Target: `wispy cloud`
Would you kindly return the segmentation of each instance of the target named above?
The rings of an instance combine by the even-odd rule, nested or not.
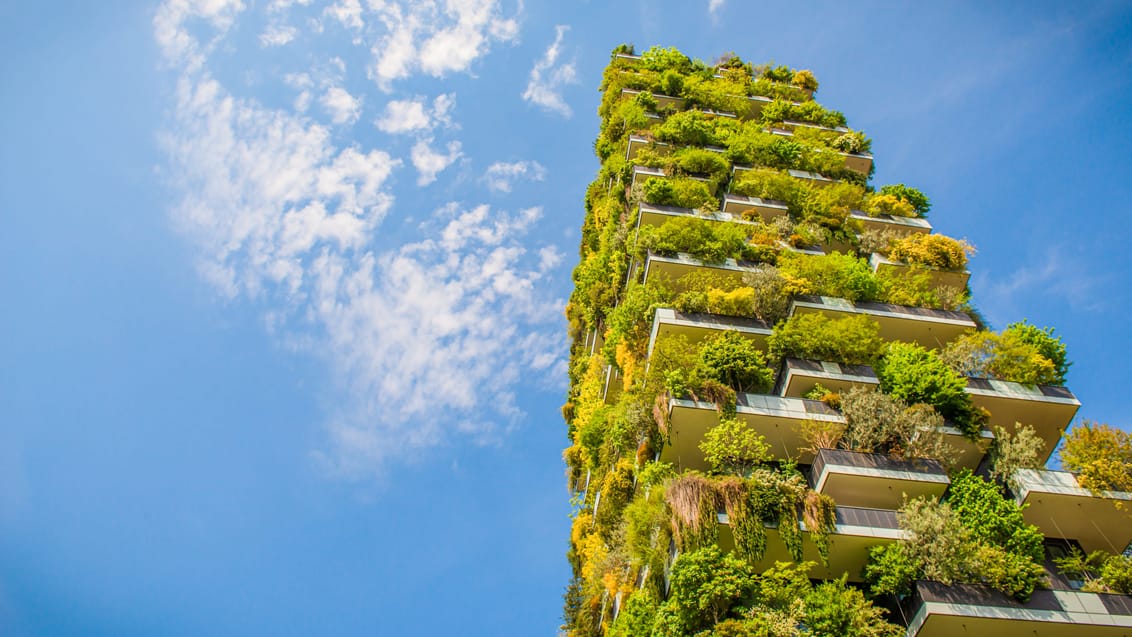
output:
[[[417,141],[411,149],[411,160],[413,165],[419,173],[417,184],[421,186],[427,185],[435,181],[438,174],[444,170],[462,156],[461,145],[459,141],[452,141],[447,144],[447,152],[440,152],[432,150],[431,146],[433,138],[425,138]]]
[[[547,175],[544,167],[536,161],[519,161],[510,163],[496,162],[489,166],[484,175],[483,179],[489,189],[498,192],[510,192],[514,181],[521,179],[529,179],[535,181],[543,181]]]
[[[1007,274],[1000,276],[985,269],[973,277],[972,286],[980,306],[993,323],[1000,325],[1019,319],[1021,305],[1043,299],[1085,311],[1093,312],[1105,309],[1106,295],[1098,293],[1106,287],[1106,275],[1103,268],[1092,268],[1081,254],[1073,254],[1062,246],[1049,246],[1041,256],[1026,259],[1024,264]]]
[[[282,46],[294,40],[297,34],[297,29],[291,26],[279,25],[269,25],[259,37],[261,45],[265,47],[275,47]]]
[[[565,117],[571,117],[572,111],[562,97],[562,90],[568,85],[577,83],[576,70],[573,62],[558,63],[564,36],[569,27],[564,25],[558,25],[555,39],[545,52],[542,58],[537,61],[531,70],[527,87],[521,96],[524,100]]]
[[[709,14],[713,21],[717,21],[719,12],[723,7],[725,3],[725,0],[709,0],[708,9]]]
[[[427,105],[424,97],[418,96],[403,100],[392,100],[388,102],[382,116],[374,122],[378,129],[389,134],[398,134],[427,131],[439,126],[448,126],[452,125],[450,112],[454,104],[455,94],[441,94],[434,99],[431,108]]]
[[[542,282],[563,260],[555,247],[524,245],[542,213],[538,207],[512,213],[453,201],[435,211],[405,244],[391,244],[382,229],[397,212],[392,176],[411,163],[424,185],[464,155],[458,140],[436,149],[429,131],[451,126],[452,95],[440,95],[426,108],[426,100],[404,95],[399,102],[420,104],[429,123],[409,127],[420,136],[407,157],[347,141],[305,110],[315,94],[332,122],[356,121],[366,100],[340,89],[344,64],[330,59],[327,72],[292,73],[281,79],[300,94],[293,109],[269,108],[253,97],[238,95],[211,74],[208,58],[243,9],[241,2],[169,0],[155,14],[154,33],[167,61],[178,73],[176,99],[161,142],[168,155],[166,174],[174,193],[172,220],[197,248],[201,273],[223,297],[259,306],[269,331],[284,343],[323,358],[345,397],[328,417],[328,443],[317,456],[336,474],[358,476],[378,472],[388,459],[418,453],[460,434],[482,442],[509,430],[518,414],[516,385],[559,372],[562,365],[561,299],[549,298]],[[491,19],[462,18],[492,32]],[[278,0],[266,9],[281,11],[294,3]],[[494,16],[494,4],[474,3]],[[427,56],[416,63],[425,71]]]

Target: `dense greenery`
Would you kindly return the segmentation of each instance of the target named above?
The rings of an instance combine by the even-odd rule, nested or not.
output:
[[[839,448],[907,459],[934,458],[948,465],[955,456],[940,428],[945,421],[975,438],[988,418],[968,398],[965,376],[1061,385],[1069,365],[1064,346],[1051,330],[1023,323],[964,336],[937,351],[905,343],[884,343],[877,324],[865,317],[833,319],[819,313],[790,313],[791,300],[803,295],[973,312],[966,290],[943,284],[963,277],[946,272],[965,269],[970,245],[938,234],[913,234],[887,216],[924,218],[932,206],[923,192],[903,184],[873,188],[869,138],[811,97],[818,84],[812,73],[783,66],[754,66],[729,55],[710,65],[673,49],[653,48],[638,57],[614,57],[604,75],[596,153],[602,164],[586,193],[575,287],[566,308],[572,342],[567,399],[562,410],[571,444],[564,454],[574,507],[568,555],[574,573],[565,595],[565,633],[570,636],[901,635],[845,577],[815,584],[808,577],[829,567],[801,560],[811,551],[828,561],[836,503],[811,489],[802,471],[753,428],[749,410],[738,413],[739,397],[753,405],[772,388],[781,358],[794,357],[874,366],[881,391],[856,389],[840,394],[818,386],[810,395],[841,411],[798,426],[810,448]],[[999,489],[1022,468],[1033,468],[1039,439],[1023,424],[995,432],[993,482],[958,473],[946,503],[911,501],[902,515],[910,540],[874,550],[867,574],[873,593],[906,593],[915,578],[988,584],[1023,599],[1038,581],[1033,531]],[[1088,429],[1062,451],[1062,460],[1090,489],[1110,488],[1126,478],[1131,443],[1110,432]],[[762,320],[747,332],[668,325],[652,339],[654,319],[659,308]],[[1098,586],[1117,591],[1129,581],[1126,561],[1081,557]],[[691,433],[709,473],[689,472],[686,459],[658,462],[668,443]],[[675,398],[693,399],[710,422],[693,431],[676,422]],[[648,264],[649,255],[691,257],[682,274]],[[666,207],[670,219],[660,224],[639,217],[643,204]],[[873,252],[905,265],[873,271]],[[794,562],[767,568],[772,546]],[[762,198],[763,202],[727,198],[727,215],[719,212],[727,194]],[[735,545],[728,554],[717,547],[721,536]],[[721,324],[711,316],[697,316],[698,325]]]
[[[1062,465],[1068,470],[1078,474],[1078,482],[1084,487],[1098,494],[1108,491],[1132,492],[1132,433],[1106,424],[1084,421],[1067,434],[1059,453]]]

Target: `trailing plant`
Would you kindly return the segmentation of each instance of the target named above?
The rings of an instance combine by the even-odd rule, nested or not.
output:
[[[822,313],[796,314],[776,325],[767,341],[768,352],[772,361],[776,363],[788,357],[834,362],[857,365],[874,363],[882,354],[884,345],[880,337],[878,324],[868,317],[857,315],[836,319],[832,319]]]
[[[688,552],[715,545],[718,535],[717,506],[718,498],[715,483],[707,478],[695,473],[686,473],[667,483],[665,490],[665,500],[670,507],[672,535],[679,551]]]
[[[946,364],[934,350],[928,350],[918,344],[894,342],[888,345],[887,351],[874,368],[883,391],[910,404],[925,403],[935,408],[944,418],[949,420],[969,438],[976,440],[987,419],[987,413],[975,407],[966,391],[966,380]]]
[[[918,265],[952,271],[962,270],[966,266],[968,255],[974,254],[974,248],[967,242],[936,234],[915,233],[893,242],[889,247],[888,257],[914,265]]]
[[[1084,582],[1081,590],[1088,592],[1105,593],[1115,593],[1132,596],[1132,556],[1111,554],[1100,550],[1084,554],[1077,546],[1072,546],[1068,554],[1053,560],[1058,569],[1064,573],[1076,576]]]
[[[1060,462],[1065,469],[1075,473],[1079,484],[1100,497],[1107,491],[1132,492],[1132,433],[1106,424],[1085,420],[1072,428],[1064,438],[1059,453]]]

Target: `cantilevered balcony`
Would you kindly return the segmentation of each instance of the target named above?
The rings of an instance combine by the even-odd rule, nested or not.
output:
[[[1066,387],[1042,385],[1030,386],[1004,380],[969,378],[967,390],[975,405],[987,409],[990,414],[990,424],[1001,426],[1011,432],[1015,431],[1017,423],[1031,426],[1045,444],[1039,460],[1045,462],[1055,449],[1063,431],[1067,428],[1081,404]]]
[[[839,413],[820,401],[759,394],[740,393],[737,397],[737,418],[766,439],[774,458],[782,460],[796,458],[806,464],[813,455],[801,450],[807,445],[800,435],[802,423],[808,420],[842,423],[844,419]],[[716,404],[688,399],[670,399],[668,403],[667,428],[668,444],[661,450],[661,460],[672,463],[680,470],[689,469],[704,470],[708,467],[699,448],[706,432],[719,423],[719,412]]]
[[[728,212],[710,212],[706,213],[686,208],[649,204],[643,202],[639,204],[638,226],[659,226],[672,219],[681,218],[694,218],[707,221],[728,222],[744,225],[755,225],[752,221],[738,217]]]
[[[823,565],[817,548],[806,532],[803,536],[803,560],[816,563],[809,574],[812,579],[832,579],[847,575],[849,581],[859,582],[871,548],[883,544],[889,544],[906,537],[906,532],[900,529],[896,511],[845,506],[838,505],[835,510],[835,526],[830,538],[829,565]],[[755,565],[756,571],[772,567],[777,562],[789,562],[793,561],[776,527],[768,527],[766,549],[763,558]],[[720,523],[719,546],[724,551],[734,551],[734,537],[727,514],[721,512],[718,517]],[[803,521],[799,528],[806,529]]]
[[[658,109],[666,109],[670,108],[678,110],[683,109],[686,101],[682,98],[655,93],[651,95],[656,100]],[[622,88],[622,97],[634,97],[643,91],[627,88]]]
[[[648,178],[664,178],[669,176],[664,169],[638,165],[634,165],[631,175],[630,187],[634,189],[639,185],[643,185]],[[683,178],[692,179],[708,183],[710,188],[709,180],[705,177],[696,175],[682,175]]]
[[[930,233],[932,226],[926,219],[915,217],[906,217],[884,214],[872,216],[860,211],[854,210],[850,212],[850,219],[859,221],[866,230],[893,233],[902,238],[912,234],[925,233]]]
[[[743,274],[755,271],[757,264],[728,259],[719,263],[708,263],[682,252],[672,257],[650,253],[647,258],[644,267],[644,282],[656,279],[665,280],[674,285],[685,275],[698,270],[705,270],[718,275],[723,279],[737,284],[741,283]],[[680,293],[679,285],[675,291]]]
[[[1104,550],[1113,553],[1121,553],[1132,541],[1132,493],[1108,491],[1098,495],[1080,486],[1075,475],[1070,472],[1022,469],[1014,475],[1019,484],[1015,494],[1016,502],[1027,507],[1022,511],[1026,521],[1038,527],[1046,537],[1076,540],[1084,551]]]
[[[726,194],[723,201],[723,211],[735,215],[741,215],[750,211],[757,213],[763,222],[770,223],[779,218],[788,216],[788,207],[785,202],[733,194]]]
[[[874,159],[872,154],[868,153],[851,153],[830,149],[830,152],[834,152],[843,157],[847,169],[867,176],[871,171]],[[792,137],[794,128],[785,128],[773,128],[768,131],[776,135]]]
[[[965,270],[946,270],[924,266],[913,266],[903,262],[891,260],[878,253],[873,253],[870,257],[870,263],[875,273],[905,273],[913,271],[925,273],[929,276],[934,286],[950,286],[961,290],[965,289],[970,276],[969,272]]]
[[[988,587],[969,585],[949,586],[935,582],[920,581],[916,583],[913,595],[901,605],[907,625],[906,637],[935,637],[980,636],[1007,637],[1132,637],[1132,597],[1113,594],[1087,593],[1069,590],[1036,590],[1027,602],[1023,603]]]
[[[842,126],[832,128],[806,122],[794,121],[790,120],[786,120],[780,123],[782,127],[792,131],[797,128],[801,127],[806,128],[810,128],[828,131],[840,133],[847,133],[851,131],[847,128]]]
[[[873,369],[866,365],[850,365],[833,362],[787,358],[783,362],[777,385],[779,395],[791,397],[801,397],[819,384],[834,392],[844,392],[853,387],[877,387],[879,382]]]
[[[820,449],[812,465],[811,473],[814,490],[833,498],[838,504],[883,509],[898,509],[905,500],[925,496],[941,497],[950,483],[946,470],[938,461],[931,459],[902,460],[881,454],[865,453],[835,449]]]
[[[766,351],[766,340],[772,331],[772,326],[756,318],[737,317],[700,313],[685,313],[669,308],[658,308],[655,312],[649,341],[648,352],[650,357],[655,346],[660,340],[673,336],[684,336],[690,343],[696,343],[711,335],[717,335],[725,331],[730,331],[753,341],[760,350]]]
[[[785,171],[792,177],[802,180],[813,185],[822,186],[830,185],[839,182],[837,180],[826,177],[818,173],[792,169]],[[745,171],[754,169],[754,166],[735,164],[732,169],[732,183],[736,179],[739,173]]]
[[[641,150],[645,148],[652,147],[662,151],[671,148],[671,145],[665,142],[658,141],[642,135],[630,135],[627,145],[626,160],[633,160]],[[700,147],[704,150],[719,153],[725,152],[724,148],[709,145]]]
[[[796,297],[791,306],[790,315],[819,312],[835,319],[853,315],[865,315],[879,323],[881,337],[888,341],[899,341],[914,342],[929,348],[941,347],[965,332],[976,328],[975,322],[966,314],[962,312],[871,302],[853,302],[838,298],[805,295]]]

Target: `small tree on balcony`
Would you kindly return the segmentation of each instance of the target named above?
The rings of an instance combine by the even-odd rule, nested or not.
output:
[[[748,475],[756,467],[772,459],[770,448],[763,436],[756,432],[743,422],[737,419],[721,419],[720,423],[708,430],[699,447],[712,471],[717,474]]]
[[[1059,454],[1062,465],[1068,470],[1078,474],[1078,483],[1100,496],[1106,491],[1132,492],[1132,433],[1104,424],[1086,420],[1073,428],[1065,438]],[[1118,506],[1123,506],[1122,502],[1116,501]]]

